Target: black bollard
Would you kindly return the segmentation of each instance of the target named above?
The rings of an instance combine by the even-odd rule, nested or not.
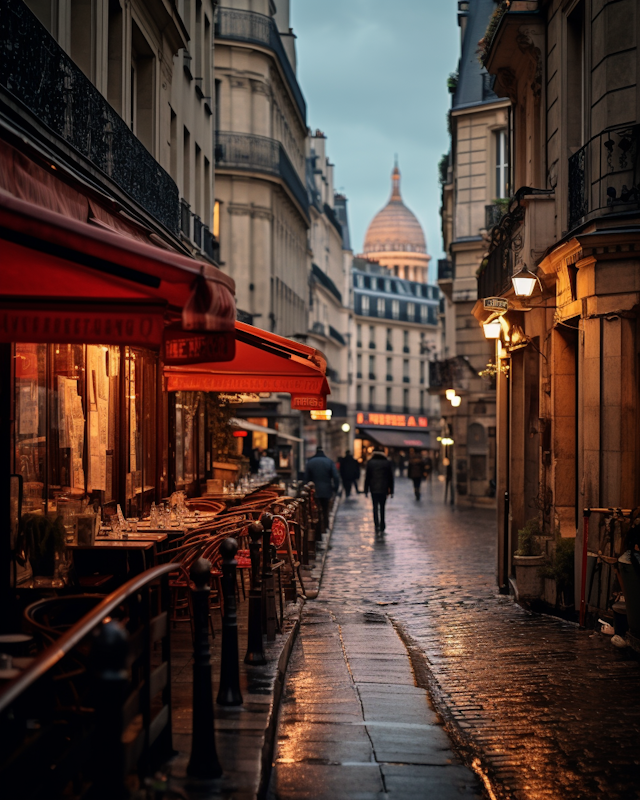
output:
[[[250,525],[248,530],[251,541],[249,546],[251,562],[251,585],[249,597],[248,635],[247,650],[244,660],[245,664],[260,665],[266,664],[266,658],[264,653],[262,637],[262,597],[260,567],[260,543],[263,533],[263,527],[259,522],[255,522]]]
[[[267,636],[267,641],[274,641],[276,630],[276,609],[274,587],[274,579],[271,567],[271,531],[273,518],[271,514],[264,512],[261,517],[261,521],[263,528],[263,537],[262,552],[263,560],[262,585],[264,629]]]
[[[198,782],[207,782],[222,776],[222,769],[218,760],[215,742],[213,698],[209,642],[209,603],[211,564],[208,560],[200,558],[191,566],[190,575],[195,587],[191,593],[194,627],[193,707],[192,746],[187,772],[188,777]]]
[[[96,751],[96,768],[89,796],[92,800],[121,800],[130,796],[125,784],[125,753],[122,740],[123,728],[123,707],[128,687],[128,676],[126,664],[129,649],[126,630],[116,621],[110,619],[102,624],[94,633],[92,647],[92,657],[95,681],[96,730],[97,734]]]
[[[309,490],[305,487],[300,495],[302,523],[301,537],[302,543],[302,562],[305,566],[309,564],[309,546],[308,542],[309,532],[311,525],[311,518],[309,504]]]
[[[220,545],[220,553],[222,557],[222,589],[224,601],[224,613],[222,625],[221,656],[220,682],[217,703],[223,706],[235,706],[242,705],[243,699],[240,689],[238,635],[236,597],[236,569],[237,563],[235,558],[238,548],[237,540],[227,537]]]

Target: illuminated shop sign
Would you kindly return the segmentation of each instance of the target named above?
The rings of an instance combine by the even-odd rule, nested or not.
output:
[[[427,417],[401,414],[380,413],[368,412],[357,412],[356,421],[358,425],[388,427],[403,427],[428,428],[428,421]]]

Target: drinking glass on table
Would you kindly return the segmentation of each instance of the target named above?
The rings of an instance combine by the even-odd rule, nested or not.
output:
[[[110,517],[109,522],[113,536],[117,539],[121,538],[122,532],[118,516],[114,514]]]
[[[137,529],[139,518],[135,517],[131,517],[126,519],[130,533],[137,533]]]

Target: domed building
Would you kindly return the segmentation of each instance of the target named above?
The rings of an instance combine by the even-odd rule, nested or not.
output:
[[[365,236],[362,257],[375,261],[392,271],[394,275],[404,279],[426,283],[428,279],[428,269],[430,257],[427,253],[425,236],[419,221],[410,209],[403,202],[400,190],[400,172],[396,162],[392,174],[392,187],[391,196],[387,204],[372,220]]]

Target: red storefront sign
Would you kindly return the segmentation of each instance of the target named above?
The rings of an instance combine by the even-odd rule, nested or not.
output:
[[[235,336],[233,331],[220,333],[206,333],[198,334],[175,330],[166,330],[164,338],[164,355],[163,360],[166,365],[173,366],[196,364],[206,362],[225,362],[233,360],[235,356]]]
[[[312,410],[326,410],[326,396],[321,394],[313,395],[309,395],[291,394],[291,409]]]
[[[357,412],[356,419],[356,423],[359,425],[387,427],[409,427],[428,428],[428,418],[423,416],[417,416],[401,414],[380,413],[368,412]]]

